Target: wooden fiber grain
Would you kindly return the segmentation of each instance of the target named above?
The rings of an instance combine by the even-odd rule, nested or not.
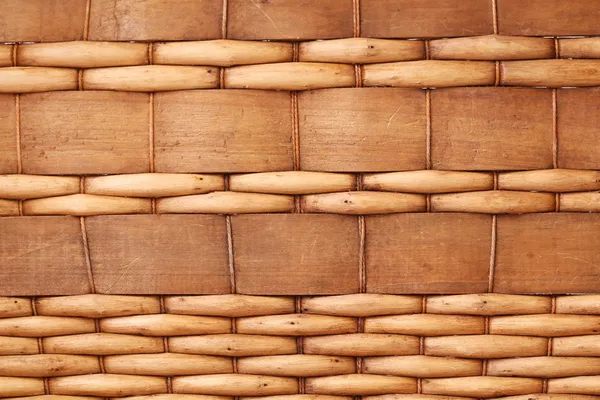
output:
[[[496,264],[495,291],[503,293],[586,293],[597,292],[600,279],[600,270],[596,267],[600,261],[598,249],[600,237],[600,217],[596,214],[558,213],[498,217],[498,228]]]
[[[0,94],[0,174],[15,173],[18,171],[17,162],[17,144],[15,95]]]
[[[380,293],[469,293],[485,291],[487,286],[491,239],[491,217],[471,214],[434,214],[413,213],[385,216],[366,217],[367,292]]]
[[[498,0],[498,23],[500,33],[510,35],[543,36],[586,35],[596,35],[600,33],[600,28],[597,22],[600,17],[600,2],[587,0],[571,0],[567,2],[560,0],[529,0],[525,2],[517,0]]]
[[[561,89],[557,91],[557,111],[558,115],[557,126],[559,136],[558,147],[558,164],[560,168],[581,169],[600,169],[600,132],[597,128],[600,124],[600,90],[596,88],[583,88],[576,90]]]
[[[107,216],[91,217],[86,220],[91,260],[97,291],[101,293],[142,294],[181,294],[202,292],[209,294],[229,293],[229,280],[227,264],[227,249],[225,227],[225,218],[221,216],[187,215],[173,215],[163,216],[149,215],[147,216]]]
[[[353,32],[352,17],[352,0],[259,0],[255,1],[237,0],[228,0],[228,38],[248,40],[279,39],[287,40],[298,39],[323,39],[351,37]]]
[[[53,217],[28,217],[4,218],[0,219],[0,292],[4,295],[31,296],[42,295],[81,294],[89,291],[79,220],[73,217]]]
[[[21,95],[21,128],[22,136],[21,145],[23,157],[23,172],[37,174],[91,174],[147,172],[149,163],[148,148],[148,95],[144,94],[94,91],[70,91]]]
[[[251,172],[270,171],[292,169],[292,136],[290,101],[288,92],[281,92],[222,90],[184,91],[156,94],[155,99],[155,163],[157,172]]]
[[[305,92],[299,94],[299,122],[301,165],[302,170],[353,171],[389,171],[419,169],[425,168],[426,138],[425,92],[416,89],[376,88],[349,88]]]
[[[361,31],[363,36],[367,37],[412,38],[435,37],[469,36],[489,34],[493,33],[492,12],[492,0],[464,0],[460,1],[448,0],[361,0]]]
[[[499,170],[551,168],[553,135],[552,126],[552,91],[542,89],[510,88],[491,88],[481,88],[441,89],[432,92],[431,100],[432,136],[432,161],[434,169],[469,170]]]
[[[261,215],[233,216],[232,221],[237,289],[240,293],[255,294],[337,294],[352,293],[358,291],[358,231],[355,217],[327,215],[295,215],[291,214],[273,215]],[[255,235],[259,228],[260,236]]]
[[[17,42],[22,41],[45,42],[79,40],[83,39],[84,33],[84,24],[86,8],[86,2],[81,0],[62,0],[58,1],[38,0],[4,0],[1,5],[0,20],[0,42]]]
[[[136,40],[140,41],[177,40],[202,40],[219,38],[221,33],[222,7],[222,0],[182,0],[175,2],[169,2],[168,6],[161,0],[122,0],[118,1],[108,0],[93,0],[91,4],[89,34],[89,40],[129,41]]]

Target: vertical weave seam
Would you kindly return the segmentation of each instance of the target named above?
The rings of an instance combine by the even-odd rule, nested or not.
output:
[[[86,4],[85,15],[84,25],[83,32],[83,40],[87,42],[89,35],[89,30],[91,11],[91,1],[93,0],[87,0]]]
[[[498,11],[497,0],[492,0],[491,4],[492,6],[492,10],[493,28],[493,32],[496,36],[499,32],[498,19]]]
[[[490,256],[489,266],[488,283],[488,287],[487,289],[488,293],[493,293],[494,287],[495,270],[496,262],[497,233],[497,215],[493,214],[491,222],[491,233]],[[494,171],[493,175],[494,179],[494,185],[493,190],[498,190],[498,173]],[[486,329],[488,329],[487,325],[489,322],[486,318]]]
[[[432,143],[432,127],[431,104],[431,89],[426,87],[425,92],[425,101],[426,123],[426,152],[425,156],[426,162],[426,169],[428,170],[432,168],[432,155],[431,151]],[[430,43],[428,39],[424,41],[425,48],[425,52],[426,60],[430,60]],[[431,212],[431,194],[426,194],[426,212]]]

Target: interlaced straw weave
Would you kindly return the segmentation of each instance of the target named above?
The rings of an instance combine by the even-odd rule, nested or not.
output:
[[[0,114],[0,297],[0,397],[36,400],[88,400],[125,397],[134,400],[358,400],[447,400],[493,398],[520,400],[600,400],[600,1],[584,0],[2,0],[0,8]]]

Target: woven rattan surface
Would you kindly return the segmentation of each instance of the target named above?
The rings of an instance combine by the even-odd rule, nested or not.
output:
[[[600,1],[585,0],[0,0],[0,297],[0,398],[39,400],[93,400],[117,398],[136,400],[447,400],[498,398],[516,400],[600,400]]]

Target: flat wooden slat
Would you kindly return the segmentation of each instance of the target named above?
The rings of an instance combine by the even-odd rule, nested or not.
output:
[[[89,40],[126,41],[196,40],[215,39],[220,37],[223,5],[221,0],[186,0],[171,2],[167,5],[161,0],[123,0],[119,1],[107,0],[93,0],[91,4],[89,30]]]
[[[491,0],[361,0],[361,32],[363,37],[406,38],[473,36],[493,33],[492,7]]]
[[[264,0],[258,1],[228,0],[228,38],[248,40],[257,40],[270,39],[274,40],[313,39],[322,39],[352,37],[353,31],[353,5],[352,0],[296,0],[276,1]]]
[[[141,215],[137,216],[103,216],[86,218],[90,251],[97,291],[101,293],[122,294],[212,294],[228,293],[230,289],[227,262],[227,247],[224,217],[218,216],[188,215]]]
[[[28,296],[81,294],[88,293],[89,289],[79,219],[71,217],[8,217],[0,219],[0,295],[15,296]]]
[[[233,239],[237,288],[240,293],[255,294],[338,294],[353,293],[358,290],[358,226],[356,217],[329,215],[262,214],[264,215],[241,215],[232,217]]]
[[[382,216],[366,216],[367,291],[378,293],[470,293],[485,292],[487,287],[491,239],[491,217],[486,215],[442,213],[438,214],[411,213]]]
[[[496,268],[494,291],[504,293],[592,293],[598,291],[600,254],[598,250],[600,243],[600,214],[559,213],[545,213],[514,216],[499,216],[497,231]]]
[[[424,169],[426,162],[426,124],[425,93],[418,89],[375,88],[316,90],[299,94],[299,130],[300,134],[301,168],[305,170],[349,171],[389,171],[419,169]]]
[[[16,131],[16,117],[15,96],[7,94],[0,94],[0,174],[17,173],[17,145],[16,140],[17,136]]]
[[[149,141],[148,137],[149,115],[149,98],[147,94],[94,91],[70,91],[28,94],[21,96],[21,146],[23,161],[23,172],[34,174],[78,174],[133,173],[147,172],[149,167]]]

